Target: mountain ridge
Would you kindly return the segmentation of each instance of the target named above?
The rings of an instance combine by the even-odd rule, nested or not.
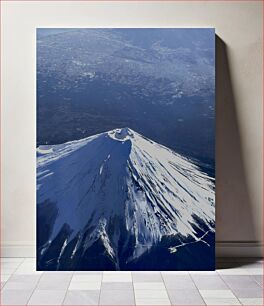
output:
[[[106,266],[111,265],[112,269],[122,269],[131,262],[137,261],[154,247],[158,245],[165,239],[174,239],[173,243],[166,248],[167,252],[174,253],[186,243],[200,242],[207,244],[201,237],[207,232],[214,232],[214,181],[189,160],[126,127],[98,134],[81,140],[69,142],[60,145],[40,146],[37,150],[38,157],[37,182],[38,195],[37,199],[38,213],[44,218],[37,224],[40,226],[47,223],[50,218],[48,210],[46,214],[41,212],[47,203],[54,209],[51,225],[48,226],[46,238],[40,243],[38,252],[40,261],[40,268],[48,269],[51,263],[57,269],[63,269],[61,262],[67,258],[77,262],[82,262],[82,258],[101,256],[103,262],[107,262]]]

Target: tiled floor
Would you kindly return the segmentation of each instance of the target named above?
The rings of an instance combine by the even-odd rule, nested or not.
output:
[[[218,262],[216,272],[197,272],[193,271],[185,272],[42,272],[35,272],[35,258],[1,258],[1,305],[242,305],[263,305],[263,262],[258,260],[247,261],[239,259],[226,259]]]

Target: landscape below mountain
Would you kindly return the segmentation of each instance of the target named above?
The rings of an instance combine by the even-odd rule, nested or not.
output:
[[[122,126],[128,126],[149,138],[185,156],[196,160],[210,176],[214,176],[215,164],[215,95],[215,40],[214,29],[178,29],[174,28],[128,29],[37,29],[37,145],[61,144],[66,142],[84,138]]]

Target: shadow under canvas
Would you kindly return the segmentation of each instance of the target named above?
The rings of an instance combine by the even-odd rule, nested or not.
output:
[[[250,195],[245,166],[245,161],[246,157],[243,151],[243,144],[237,111],[239,102],[236,98],[232,83],[232,74],[230,65],[229,52],[228,47],[222,39],[216,35],[216,242],[222,242],[257,241],[256,230],[253,215],[253,204]],[[249,262],[255,261],[257,259],[251,258]],[[234,266],[240,263],[233,263]],[[229,267],[231,267],[232,263],[229,263]]]

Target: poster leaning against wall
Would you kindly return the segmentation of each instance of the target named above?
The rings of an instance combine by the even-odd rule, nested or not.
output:
[[[215,29],[153,28],[46,28],[37,29],[37,204],[37,270],[46,270],[213,270],[215,262],[215,101]]]

